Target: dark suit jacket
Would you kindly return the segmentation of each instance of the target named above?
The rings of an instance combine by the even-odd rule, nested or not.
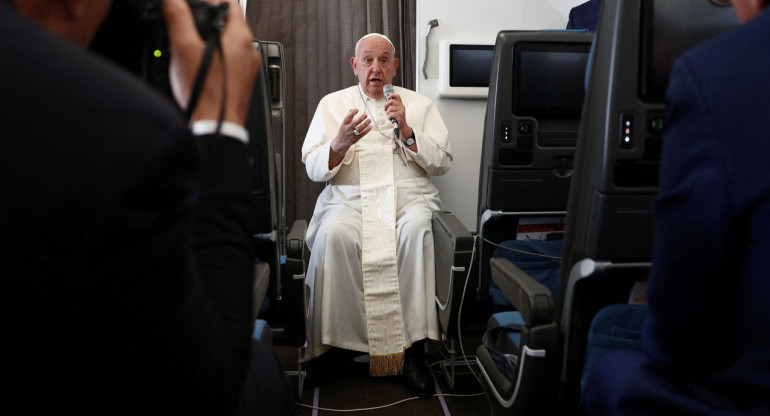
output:
[[[766,11],[741,27],[697,46],[675,62],[667,94],[669,102],[661,172],[660,192],[655,202],[656,229],[652,271],[648,291],[649,313],[643,332],[644,354],[633,363],[616,363],[615,368],[627,372],[612,406],[614,414],[677,415],[770,415],[770,257],[770,98],[770,12]]]
[[[570,11],[568,23],[566,29],[586,29],[590,31],[596,31],[600,9],[601,0],[590,0],[573,8]]]
[[[3,402],[9,409],[19,405],[30,414],[45,410],[73,409],[80,413],[229,414],[236,408],[250,361],[251,329],[252,256],[248,223],[248,169],[245,144],[228,137],[194,137],[177,108],[127,73],[62,40],[15,13],[6,3],[0,3],[0,148],[0,269],[3,276],[1,374],[4,381]]]

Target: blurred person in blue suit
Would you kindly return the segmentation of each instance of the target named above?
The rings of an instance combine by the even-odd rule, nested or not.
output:
[[[570,9],[568,24],[566,29],[575,29],[573,30],[587,29],[588,31],[595,32],[597,27],[599,14],[600,10],[601,0],[591,0]]]

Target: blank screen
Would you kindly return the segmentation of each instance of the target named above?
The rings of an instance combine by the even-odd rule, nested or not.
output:
[[[644,4],[644,13],[642,35],[643,42],[641,50],[642,72],[640,79],[640,94],[642,99],[649,102],[664,102],[665,94],[668,84],[671,67],[675,59],[687,50],[701,42],[738,25],[737,16],[732,8],[704,7],[694,8],[686,2],[681,2],[666,0],[647,0]],[[684,18],[697,22],[697,25],[682,24]]]
[[[584,95],[584,80],[590,45],[570,45],[536,44],[516,45],[514,56],[515,79],[513,96],[514,100],[513,107],[515,115],[524,116],[563,115],[579,115],[582,107]]]
[[[490,75],[494,53],[494,46],[490,45],[453,45],[450,45],[450,68],[449,85],[453,87],[489,87]]]

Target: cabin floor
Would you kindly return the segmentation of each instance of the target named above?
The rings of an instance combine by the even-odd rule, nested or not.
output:
[[[429,345],[427,357],[431,365],[436,387],[436,395],[425,398],[414,398],[406,393],[401,376],[385,377],[369,377],[368,372],[368,364],[366,355],[356,353],[342,354],[340,359],[336,361],[339,370],[331,373],[316,387],[305,386],[297,402],[297,415],[316,416],[344,414],[364,414],[368,416],[391,415],[447,416],[480,415],[490,415],[491,410],[481,386],[465,363],[458,343],[456,343],[455,374],[454,388],[450,388],[448,381],[441,367],[442,363],[448,363],[448,347],[439,342],[434,342]],[[297,370],[297,348],[286,346],[274,346],[274,350],[279,359],[284,370],[289,372]],[[475,364],[475,351],[481,340],[480,335],[463,338],[463,346],[469,362],[477,377],[482,377]],[[291,375],[290,380],[297,390],[297,377]]]

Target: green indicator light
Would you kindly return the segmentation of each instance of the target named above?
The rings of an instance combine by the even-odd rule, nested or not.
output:
[[[162,55],[162,51],[160,50],[156,50],[153,52],[153,56],[157,58],[160,58]]]

